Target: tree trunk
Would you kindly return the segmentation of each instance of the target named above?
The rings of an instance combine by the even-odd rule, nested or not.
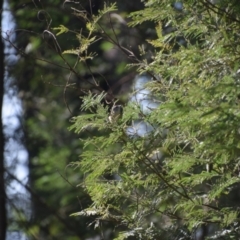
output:
[[[6,215],[6,196],[4,178],[4,135],[3,131],[2,114],[3,99],[4,89],[4,46],[2,38],[0,38],[0,83],[1,81],[0,90],[0,120],[0,170],[0,239],[3,240],[6,238],[6,230],[7,226]],[[2,19],[3,0],[0,0],[0,19]]]

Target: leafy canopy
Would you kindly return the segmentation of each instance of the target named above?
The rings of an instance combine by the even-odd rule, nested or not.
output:
[[[239,199],[236,193],[239,189],[240,120],[239,103],[240,90],[239,85],[239,63],[240,51],[239,46],[240,8],[236,1],[195,1],[187,0],[179,9],[174,1],[164,0],[144,0],[145,6],[143,10],[132,13],[129,26],[136,27],[150,21],[156,25],[156,39],[146,39],[149,47],[154,49],[151,60],[144,59],[131,65],[138,68],[139,72],[150,74],[153,78],[145,87],[151,91],[154,99],[165,99],[156,109],[152,109],[148,114],[144,113],[138,103],[126,103],[122,119],[112,124],[107,121],[108,112],[102,103],[105,98],[104,92],[98,96],[91,94],[83,98],[82,111],[90,111],[74,118],[72,127],[84,143],[84,150],[76,164],[86,173],[85,181],[78,184],[85,189],[93,200],[93,204],[87,208],[72,215],[96,216],[96,226],[102,221],[113,221],[116,227],[121,226],[123,230],[116,239],[125,239],[131,236],[142,239],[170,239],[181,230],[187,237],[199,225],[216,224],[218,229],[231,228],[239,221]],[[88,24],[89,33],[86,46],[96,39],[94,34],[98,31],[97,22],[106,10]],[[137,133],[136,121],[140,124],[147,123],[154,129],[140,137]],[[161,157],[156,162],[152,156],[161,153]],[[229,231],[225,239],[230,238],[235,232]],[[129,134],[129,128],[136,130]],[[163,135],[163,130],[168,133]]]

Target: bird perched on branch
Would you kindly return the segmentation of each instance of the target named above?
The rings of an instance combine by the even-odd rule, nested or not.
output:
[[[122,105],[114,105],[111,110],[110,114],[108,118],[110,123],[114,123],[115,122],[122,117],[123,112],[123,108]]]

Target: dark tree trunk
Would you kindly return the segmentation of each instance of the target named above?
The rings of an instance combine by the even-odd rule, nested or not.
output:
[[[0,139],[0,239],[3,240],[6,238],[6,230],[7,226],[6,215],[6,197],[4,179],[4,136],[3,132],[2,113],[3,100],[4,88],[4,47],[3,42],[1,37],[0,40],[0,84],[1,82],[0,89]],[[3,0],[0,0],[0,19],[2,19]]]

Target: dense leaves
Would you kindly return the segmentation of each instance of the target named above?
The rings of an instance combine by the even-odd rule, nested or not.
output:
[[[29,187],[33,202],[32,221],[24,221],[25,230],[33,239],[77,239],[98,236],[108,239],[203,239],[208,237],[214,239],[239,239],[239,155],[240,151],[239,104],[240,89],[239,84],[239,27],[240,21],[238,1],[191,1],[177,2],[166,0],[146,0],[137,3],[92,1],[43,3],[37,3],[22,5],[11,2],[18,26],[16,43],[12,43],[19,53],[19,60],[10,70],[16,80],[25,111],[24,120],[25,142],[29,155],[30,183]],[[123,104],[123,116],[109,121],[112,106]],[[134,80],[136,70],[140,72]]]
[[[116,222],[116,226],[126,227],[116,239],[123,239],[134,236],[139,239],[175,239],[178,231],[182,232],[182,239],[189,239],[195,234],[195,239],[212,235],[229,239],[238,235],[239,221],[239,138],[239,53],[238,49],[239,15],[236,11],[234,2],[224,1],[215,2],[211,1],[186,1],[178,7],[170,1],[145,1],[145,9],[132,13],[130,26],[136,26],[146,21],[152,21],[156,24],[157,39],[146,40],[155,50],[150,60],[143,59],[132,66],[137,66],[140,72],[144,72],[152,76],[152,81],[142,88],[148,88],[153,94],[154,99],[165,99],[157,108],[151,109],[148,114],[143,112],[138,102],[125,104],[123,119],[112,124],[106,121],[101,99],[98,103],[85,98],[90,108],[96,109],[93,116],[77,116],[73,126],[80,135],[88,129],[89,135],[82,139],[86,146],[77,165],[81,167],[86,174],[83,185],[93,200],[93,205],[74,215],[95,215],[98,220]],[[154,129],[140,136],[137,133],[138,123],[150,124]],[[161,158],[156,162],[151,158],[156,151],[161,152]],[[129,128],[137,130],[129,134]],[[163,129],[168,134],[162,135]],[[224,231],[227,227],[231,231]],[[166,234],[165,230],[172,230]]]
[[[84,109],[81,113],[79,108],[82,103],[81,97],[90,91],[99,103],[98,94],[104,91],[105,98],[108,100],[105,106],[111,106],[115,100],[115,96],[121,90],[123,81],[127,89],[134,73],[125,67],[129,60],[123,49],[118,51],[112,43],[128,42],[137,48],[136,39],[140,36],[136,31],[126,39],[126,34],[129,30],[124,19],[130,10],[138,10],[142,7],[142,3],[136,4],[119,1],[118,6],[121,11],[115,11],[111,18],[110,14],[117,6],[113,3],[109,4],[110,8],[102,1],[91,1],[78,2],[60,1],[51,2],[47,1],[25,3],[10,1],[10,9],[15,17],[16,25],[16,31],[12,30],[4,34],[4,41],[15,49],[17,56],[16,61],[10,63],[7,69],[14,80],[23,106],[22,127],[25,135],[20,137],[28,152],[29,160],[29,183],[21,185],[30,193],[32,203],[25,201],[27,196],[20,199],[14,196],[9,197],[9,202],[12,207],[9,210],[10,219],[9,231],[15,230],[26,233],[30,239],[76,239],[103,236],[111,240],[114,234],[112,222],[100,223],[99,228],[93,229],[92,218],[79,218],[69,217],[72,213],[88,207],[92,201],[87,193],[76,184],[84,179],[84,172],[80,169],[72,169],[70,163],[76,161],[81,153],[85,143],[79,143],[78,138],[73,132],[67,131],[70,124],[69,119],[78,114],[95,114],[94,109]],[[17,180],[17,177],[8,173],[9,182]],[[103,108],[97,115],[107,115],[107,109]],[[93,32],[93,26],[97,27],[97,31]],[[11,37],[16,33],[16,41]],[[116,30],[114,34],[113,26]],[[25,204],[28,203],[27,210]]]

